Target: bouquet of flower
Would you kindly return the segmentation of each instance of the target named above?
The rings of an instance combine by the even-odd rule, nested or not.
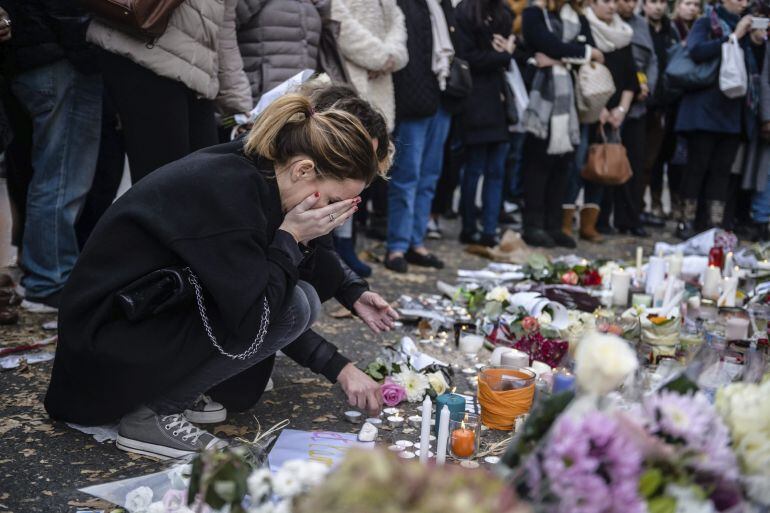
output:
[[[749,498],[756,502],[765,506],[770,506],[770,408],[768,404],[770,396],[770,380],[760,384],[734,383],[717,391],[715,407],[728,427],[743,475],[742,480]]]
[[[367,366],[365,373],[381,384],[381,392],[384,404],[389,407],[394,407],[404,401],[415,403],[422,402],[427,395],[433,398],[446,392],[450,385],[449,372],[448,368],[435,365],[431,365],[418,371],[401,357],[400,353],[389,347],[384,353]]]
[[[578,265],[569,265],[560,262],[556,263],[551,262],[548,258],[541,254],[534,254],[529,259],[523,270],[524,274],[530,279],[534,281],[550,284],[554,284],[579,285],[587,287],[600,286],[602,283],[602,278],[597,267],[589,263],[582,263]]]

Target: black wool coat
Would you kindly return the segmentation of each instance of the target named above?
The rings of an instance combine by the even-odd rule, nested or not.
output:
[[[268,300],[273,320],[281,313],[286,298],[303,271],[324,298],[339,290],[345,275],[323,245],[303,253],[287,233],[278,230],[283,218],[278,190],[269,160],[248,158],[242,151],[242,141],[235,141],[199,151],[163,167],[138,183],[108,209],[90,237],[65,287],[59,313],[59,341],[45,404],[51,418],[88,425],[110,423],[153,399],[216,353],[204,330],[194,301],[141,321],[130,322],[115,302],[116,291],[155,270],[173,266],[189,266],[197,275],[204,291],[208,314],[218,341],[229,352],[239,353],[248,347],[259,329],[264,297]],[[305,336],[298,339],[286,353],[302,364],[333,379],[347,362],[332,344],[317,336]],[[365,282],[349,286],[345,296],[349,305],[366,289]]]

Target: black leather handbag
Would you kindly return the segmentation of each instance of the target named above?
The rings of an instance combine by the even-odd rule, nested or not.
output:
[[[454,57],[451,64],[449,76],[446,83],[445,94],[453,98],[460,99],[465,98],[471,93],[472,87],[472,78],[470,68],[468,62],[460,58]]]
[[[116,293],[115,301],[125,314],[127,319],[133,322],[143,320],[180,306],[192,303],[195,296],[193,287],[189,281],[187,268],[179,267],[170,267],[154,271],[136,280]]]

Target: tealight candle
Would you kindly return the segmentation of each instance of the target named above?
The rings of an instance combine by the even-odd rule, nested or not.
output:
[[[428,457],[428,458],[432,458],[436,455],[434,453],[429,450],[427,451]],[[415,453],[418,458],[421,454],[419,449],[418,448],[415,452]]]
[[[467,469],[476,469],[480,467],[479,463],[471,460],[463,460],[460,462],[460,466]]]
[[[417,428],[421,427],[422,417],[418,415],[414,415],[409,417],[408,418],[408,423],[413,427]]]
[[[500,462],[500,458],[496,456],[488,456],[484,458],[484,462],[491,465],[495,465],[499,463]]]
[[[414,445],[414,443],[408,440],[396,440],[395,445],[405,448],[412,448]]]
[[[404,459],[413,459],[417,456],[414,452],[408,451],[404,451],[396,454],[400,457]]]
[[[390,407],[388,408],[383,409],[383,413],[388,416],[391,416],[396,415],[400,413],[400,411],[398,408]]]
[[[501,366],[520,368],[529,366],[530,360],[529,355],[525,352],[518,350],[514,349],[511,351],[506,352],[501,355]]]
[[[390,445],[388,448],[389,451],[399,453],[405,451],[406,449],[405,447],[397,445]]]
[[[366,421],[367,422],[378,428],[381,427],[382,423],[382,420],[379,418],[367,418]]]
[[[398,428],[404,425],[404,418],[402,417],[397,416],[393,415],[394,416],[389,416],[387,419],[389,425],[393,428]]]
[[[360,422],[363,417],[362,413],[361,413],[357,411],[345,411],[344,414],[345,420],[351,423],[352,423],[356,424]]]
[[[464,334],[460,337],[459,344],[459,351],[463,353],[470,354],[475,354],[483,347],[484,341],[484,337],[480,335],[472,334]]]

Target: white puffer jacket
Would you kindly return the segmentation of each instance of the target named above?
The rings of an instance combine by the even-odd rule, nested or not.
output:
[[[172,13],[166,32],[151,45],[140,39],[113,28],[96,19],[90,24],[87,34],[87,40],[108,51],[128,58],[160,76],[179,81],[204,98],[217,101],[218,109],[224,114],[241,113],[251,111],[252,101],[248,80],[243,70],[243,64],[237,44],[235,28],[235,10],[238,0],[186,0]]]
[[[409,59],[406,44],[407,36],[403,13],[394,0],[332,0],[332,18],[340,23],[340,33],[338,39],[338,47],[344,59],[352,82],[361,96],[372,103],[384,113],[389,130],[393,129],[395,121],[395,103],[392,74],[386,74],[369,80],[368,71],[378,71],[383,68],[389,56],[393,56],[396,65],[395,70],[400,70],[406,66]]]

